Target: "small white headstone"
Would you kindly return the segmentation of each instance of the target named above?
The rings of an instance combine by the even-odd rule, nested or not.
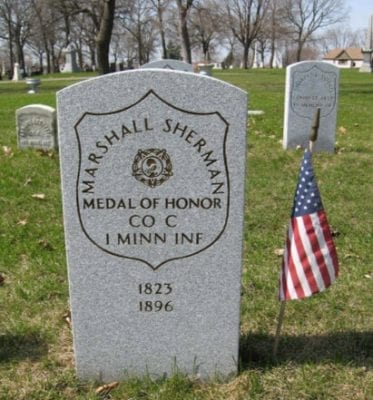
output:
[[[13,76],[12,80],[14,81],[18,81],[22,79],[20,68],[19,64],[17,63],[14,64]]]
[[[246,144],[247,95],[242,90],[220,81],[195,74],[157,69],[115,73],[72,85],[57,94],[65,229],[68,262],[73,332],[78,377],[108,381],[122,379],[129,375],[149,375],[160,377],[178,369],[183,372],[204,376],[227,375],[238,370],[239,315]]]
[[[50,149],[56,149],[58,145],[57,142],[56,117],[56,113],[54,108],[45,105],[33,104],[34,105],[29,105],[16,110],[16,119],[18,142],[19,148],[32,148],[49,150]]]
[[[193,72],[193,66],[190,64],[182,61],[171,59],[160,59],[162,60],[158,60],[150,62],[141,66],[140,69],[143,69],[156,68],[174,70],[178,71]]]
[[[299,147],[306,148],[309,143],[309,133],[314,115],[317,108],[321,108],[320,119],[320,125],[318,133],[318,138],[314,146],[314,152],[322,151],[335,153],[335,145],[336,121],[337,116],[339,85],[339,68],[328,63],[317,61],[306,61],[293,64],[287,67],[286,82],[284,129],[283,145],[285,149],[295,148]]]

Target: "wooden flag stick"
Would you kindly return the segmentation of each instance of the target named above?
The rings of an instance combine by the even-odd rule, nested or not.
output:
[[[317,108],[314,115],[309,135],[309,149],[312,154],[313,148],[318,136],[318,132],[320,123],[320,108]],[[286,301],[281,301],[281,304],[278,318],[275,338],[273,350],[273,356],[274,360],[277,356],[277,353],[279,342],[282,325],[284,317]]]
[[[280,335],[281,329],[285,311],[286,301],[281,301],[281,304],[278,318],[277,325],[276,333],[275,338],[273,350],[273,356],[274,360],[277,356],[277,353]]]
[[[312,124],[309,135],[309,149],[312,154],[313,151],[314,144],[316,141],[318,136],[318,132],[320,123],[320,108],[317,108],[314,115]]]

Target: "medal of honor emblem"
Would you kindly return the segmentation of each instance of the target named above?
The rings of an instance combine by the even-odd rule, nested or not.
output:
[[[139,181],[143,183],[143,184],[152,188],[159,186],[168,180],[173,175],[172,170],[172,163],[170,158],[165,149],[147,149],[143,150],[139,150],[134,159],[132,167],[132,175]]]

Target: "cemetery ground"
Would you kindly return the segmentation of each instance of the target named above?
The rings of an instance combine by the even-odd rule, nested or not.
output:
[[[318,153],[314,154],[314,168],[339,257],[340,276],[331,288],[309,299],[287,303],[277,359],[271,357],[279,305],[277,291],[281,258],[302,150],[283,151],[282,142],[285,70],[244,70],[214,72],[215,77],[236,85],[249,92],[250,109],[263,110],[266,114],[252,117],[249,121],[243,268],[241,296],[241,328],[239,374],[226,381],[214,376],[208,383],[193,377],[185,377],[176,370],[172,377],[129,378],[108,393],[96,394],[98,383],[78,381],[75,377],[69,315],[67,274],[64,242],[58,153],[54,151],[18,150],[15,128],[15,110],[29,104],[43,104],[55,107],[55,92],[87,75],[66,76],[61,79],[43,78],[39,93],[29,96],[25,82],[0,82],[0,89],[0,314],[0,400],[89,399],[105,398],[120,399],[287,399],[373,399],[373,328],[372,303],[373,259],[372,255],[373,195],[372,179],[373,133],[373,76],[355,71],[341,71],[336,154]]]

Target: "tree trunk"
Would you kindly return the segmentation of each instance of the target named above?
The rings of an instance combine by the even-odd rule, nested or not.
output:
[[[162,54],[162,58],[165,59],[169,58],[168,57],[167,52],[167,48],[165,36],[165,32],[163,18],[163,10],[159,0],[158,0],[157,9],[157,13],[158,17],[160,34],[161,38]]]
[[[301,61],[301,57],[303,48],[303,43],[300,41],[299,40],[298,45],[296,56],[296,60],[297,62]]]
[[[95,49],[93,45],[89,45],[89,49],[91,65],[92,69],[94,67],[96,67],[96,53]]]
[[[55,54],[54,43],[50,43],[50,47],[51,65],[51,71],[52,73],[57,72],[56,69],[56,58]],[[58,73],[59,71],[59,66],[58,68]]]
[[[249,46],[248,44],[244,44],[243,61],[243,67],[244,69],[248,69],[248,60],[249,50]]]
[[[43,52],[41,49],[39,52],[39,70],[42,74],[43,72]]]
[[[14,61],[13,44],[13,38],[12,31],[11,22],[9,19],[8,24],[8,38],[9,52],[10,60],[9,58],[10,66],[10,73],[13,74],[14,65]]]
[[[182,52],[182,57],[184,61],[191,64],[192,63],[191,52],[190,40],[188,30],[187,24],[187,20],[188,8],[183,6],[182,6],[180,2],[178,2],[179,12],[179,26],[181,38]]]
[[[113,28],[113,24],[115,7],[115,0],[105,0],[103,14],[101,18],[99,31],[96,37],[97,58],[98,64],[98,68],[99,74],[105,74],[110,72],[109,58],[109,54],[110,42]]]
[[[145,55],[143,43],[142,38],[142,33],[141,26],[140,22],[138,22],[137,31],[137,35],[138,53],[138,57],[139,65],[143,65],[145,62]]]
[[[17,57],[17,61],[21,70],[24,74],[25,68],[24,56],[23,47],[21,41],[21,36],[20,38],[21,32],[21,26],[17,27],[15,31],[15,35],[14,40],[15,38],[15,44]]]

